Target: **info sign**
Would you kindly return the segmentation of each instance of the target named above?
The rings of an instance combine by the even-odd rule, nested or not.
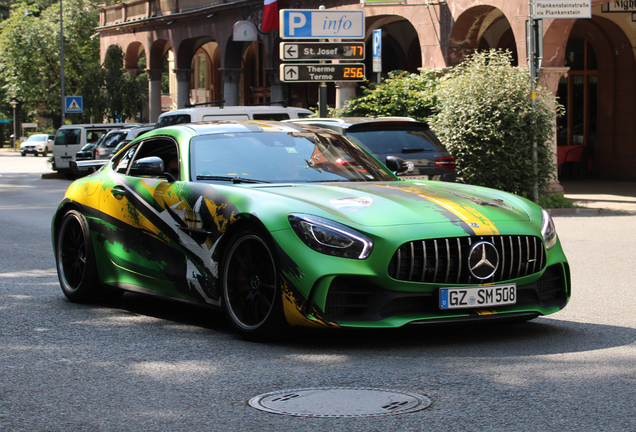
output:
[[[535,0],[535,6],[534,10],[536,19],[570,19],[591,18],[591,0]]]
[[[360,10],[322,10],[300,9],[281,9],[279,12],[280,23],[281,23],[279,32],[282,39],[315,39],[328,38],[361,39],[365,38],[364,12]]]
[[[365,81],[365,65],[362,63],[340,63],[336,64],[320,63],[314,63],[310,64],[280,64],[280,77],[283,82],[314,82],[319,83],[324,82],[361,81]]]
[[[337,42],[333,43],[323,42],[288,42],[279,44],[280,50],[280,59],[283,61],[298,61],[321,60],[353,60],[357,61],[364,60],[365,55],[363,42]]]

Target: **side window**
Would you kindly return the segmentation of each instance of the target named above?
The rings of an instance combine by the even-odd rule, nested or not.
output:
[[[186,123],[190,123],[191,119],[190,115],[186,114],[180,115],[166,115],[161,117],[156,124],[154,128],[158,128],[173,125]]]
[[[105,133],[106,133],[106,130],[101,129],[99,130],[87,130],[86,133],[86,142],[88,143],[92,143],[97,142],[100,137]]]
[[[161,173],[156,176],[161,177],[165,177],[165,173],[169,172],[177,181],[180,177],[180,165],[178,147],[176,142],[171,139],[163,137],[164,138],[152,138],[142,142],[138,147],[137,151],[133,153],[132,164],[139,160],[151,157],[155,157],[160,158],[163,164],[163,169]],[[129,155],[133,149],[131,148],[125,155]]]
[[[125,152],[126,153],[118,154],[111,160],[113,170],[121,174],[126,174],[131,161],[133,157],[139,146],[140,145],[134,145]]]
[[[285,120],[290,118],[289,114],[285,113],[262,113],[258,114],[253,114],[253,119],[256,120],[271,120],[278,121]]]

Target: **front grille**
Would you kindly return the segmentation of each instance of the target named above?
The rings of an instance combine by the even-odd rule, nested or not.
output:
[[[493,283],[518,278],[539,272],[545,267],[545,251],[542,240],[535,236],[503,236],[483,236],[431,239],[408,242],[400,246],[391,259],[388,269],[389,276],[397,280],[415,282],[449,284]],[[471,247],[475,242],[486,241],[492,243],[499,253],[499,265],[496,272],[490,279],[480,280],[471,276],[468,266],[468,255]]]

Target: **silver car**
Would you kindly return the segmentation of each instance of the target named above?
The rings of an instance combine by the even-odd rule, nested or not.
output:
[[[29,136],[27,140],[20,144],[20,148],[21,156],[25,156],[28,154],[33,154],[37,156],[41,154],[47,156],[48,153],[53,151],[53,145],[55,137],[54,135],[44,134],[34,134]]]

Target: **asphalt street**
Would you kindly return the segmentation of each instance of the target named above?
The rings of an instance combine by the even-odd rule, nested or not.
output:
[[[519,324],[420,327],[386,331],[303,331],[284,343],[258,344],[241,341],[219,313],[128,293],[114,304],[77,305],[67,301],[59,288],[50,238],[50,220],[70,180],[41,177],[50,170],[45,159],[0,151],[0,411],[0,431],[400,431],[631,431],[636,430],[636,234],[636,216],[554,216],[557,230],[572,269],[573,295],[569,306],[554,315]],[[251,397],[288,388],[344,387],[391,389],[422,394],[433,400],[430,408],[410,414],[357,418],[309,418],[285,416],[258,411],[247,404]]]

